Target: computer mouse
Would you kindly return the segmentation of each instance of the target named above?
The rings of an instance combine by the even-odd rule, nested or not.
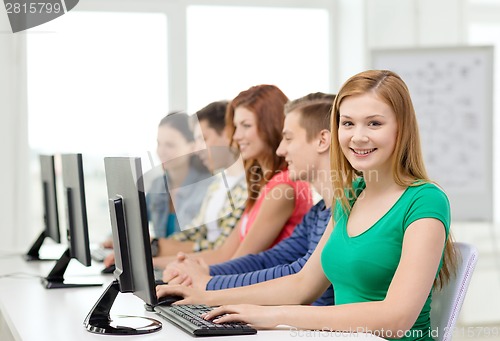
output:
[[[101,271],[102,274],[113,274],[114,271],[116,267],[115,268],[115,264],[111,264],[110,266],[106,267],[103,269]]]
[[[182,300],[183,298],[182,296],[170,295],[166,295],[168,296],[159,297],[158,300],[157,305],[165,306],[169,306],[173,303],[177,301]]]

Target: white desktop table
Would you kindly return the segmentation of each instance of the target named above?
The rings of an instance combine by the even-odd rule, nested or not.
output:
[[[72,259],[64,278],[71,279],[78,275],[80,279],[91,280],[104,283],[102,287],[97,287],[58,289],[47,290],[42,285],[39,278],[20,275],[13,277],[2,277],[7,274],[18,273],[46,276],[54,265],[54,261],[44,262],[26,262],[19,255],[0,259],[0,340],[4,341],[17,340],[41,341],[78,340],[96,340],[100,341],[113,340],[170,340],[174,341],[193,340],[194,338],[154,313],[145,311],[143,301],[131,294],[119,294],[113,306],[111,315],[126,315],[151,317],[161,322],[164,326],[160,331],[150,334],[134,336],[107,336],[90,333],[83,327],[83,322],[88,313],[108,285],[113,279],[113,275],[100,275],[101,263],[87,268]],[[373,335],[365,334],[349,334],[331,333],[316,331],[301,331],[282,329],[283,330],[258,331],[257,335],[241,336],[230,336],[236,340],[262,341],[271,339],[275,341],[300,339],[322,338],[327,337],[337,339],[354,338],[358,340],[383,340]],[[209,341],[227,340],[227,337],[209,337]]]

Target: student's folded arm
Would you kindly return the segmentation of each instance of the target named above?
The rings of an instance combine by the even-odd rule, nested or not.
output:
[[[163,269],[170,263],[174,261],[175,261],[176,257],[174,256],[159,256],[157,257],[153,257],[153,266],[156,268]]]
[[[226,239],[224,243],[220,248],[213,250],[204,250],[199,252],[191,253],[184,252],[187,257],[195,259],[196,258],[202,258],[208,265],[222,262],[228,260],[238,247],[239,241],[238,225]],[[155,267],[165,268],[169,263],[177,260],[176,254],[168,256],[162,256],[162,255],[153,258],[153,262]],[[166,239],[170,241],[170,238]]]
[[[208,290],[218,290],[226,288],[245,286],[254,284],[289,275],[299,272],[303,267],[311,254],[309,251],[305,256],[300,258],[293,262],[288,264],[283,264],[268,268],[264,268],[239,272],[240,273],[213,276],[208,282],[206,288]],[[246,255],[248,256],[241,257],[235,260],[249,257],[255,255]]]
[[[329,237],[332,230],[332,222],[330,221],[317,247],[305,265],[298,273],[291,275],[256,284],[242,287],[206,292],[204,294],[204,302],[211,305],[236,304],[243,303],[264,305],[301,304],[310,304],[319,298],[326,290],[329,287],[330,283],[324,274],[321,265],[321,253],[325,244]]]
[[[275,185],[267,194],[252,225],[247,227],[248,233],[243,240],[236,251],[232,256],[232,258],[240,257],[249,254],[254,254],[267,249],[272,245],[293,213],[295,205],[295,194],[292,186],[285,184]]]
[[[210,266],[210,275],[215,276],[222,275],[226,275],[239,274],[262,269],[266,268],[264,261],[261,256],[261,253],[255,255],[251,254],[233,259],[222,263],[214,264]]]
[[[233,229],[230,236],[226,240],[224,244],[219,249],[213,250],[205,250],[200,252],[194,253],[183,253],[182,256],[190,259],[194,259],[201,258],[208,265],[222,262],[228,260],[235,251],[238,246],[239,242],[239,229]],[[180,259],[177,257],[154,257],[153,262],[154,266],[157,267],[166,268],[171,262],[175,262]],[[166,275],[164,271],[163,279],[169,282],[172,278],[173,274]],[[186,275],[185,273],[179,274],[177,275]],[[165,278],[170,278],[166,280]],[[166,271],[168,272],[168,268]]]
[[[189,252],[193,249],[194,242],[187,240],[181,241],[171,238],[160,238],[158,241],[159,250],[158,257],[171,256],[175,256],[179,252]]]
[[[239,274],[272,268],[282,265],[292,263],[306,254],[309,249],[308,237],[306,236],[303,228],[298,230],[304,222],[301,222],[295,229],[291,236],[283,240],[270,249],[254,254],[250,254],[230,260],[226,262],[217,264],[210,266],[210,273],[212,276],[221,275],[226,275]]]

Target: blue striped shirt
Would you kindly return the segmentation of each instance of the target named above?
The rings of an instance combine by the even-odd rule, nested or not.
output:
[[[257,254],[251,254],[222,263],[210,266],[210,275],[213,276],[207,284],[206,290],[218,290],[249,285],[296,273],[303,267],[315,249],[325,230],[331,215],[331,209],[326,207],[322,199],[305,215],[301,223],[297,225],[291,236],[285,239],[272,248]],[[330,305],[334,303],[332,285],[327,290],[313,305]]]

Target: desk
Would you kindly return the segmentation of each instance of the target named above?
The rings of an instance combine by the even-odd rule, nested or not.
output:
[[[7,277],[0,278],[0,340],[4,341],[17,340],[41,341],[90,340],[102,341],[111,340],[135,340],[139,338],[144,341],[157,340],[169,340],[174,341],[193,340],[195,339],[156,314],[145,311],[142,300],[130,294],[119,294],[113,306],[111,314],[122,315],[145,316],[154,318],[162,322],[163,328],[159,332],[132,337],[122,336],[104,336],[87,332],[83,325],[83,321],[90,310],[112,279],[110,275],[100,275],[101,264],[86,268],[74,260],[72,260],[64,278],[70,279],[78,274],[82,278],[91,279],[105,283],[102,287],[95,287],[47,290],[41,285],[39,277]],[[308,331],[295,331],[287,330],[258,331],[257,335],[241,336],[232,337],[236,340],[262,341],[271,339],[275,341],[300,339],[322,338],[328,337],[339,339],[352,338],[364,340],[383,340],[372,335],[362,334],[352,334],[342,335],[338,334]],[[13,273],[20,273],[47,276],[55,262],[26,262],[20,257],[12,257],[0,259],[0,276]],[[228,340],[228,337],[211,337],[205,340],[215,341],[220,340]]]

